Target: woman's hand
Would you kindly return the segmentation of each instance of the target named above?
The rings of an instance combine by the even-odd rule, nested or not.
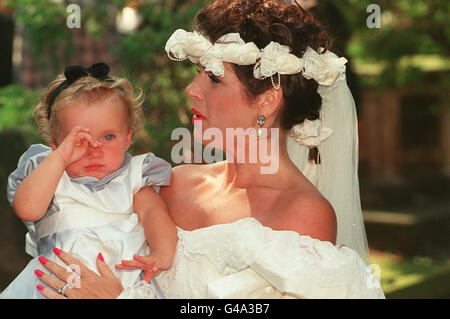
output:
[[[59,259],[60,259],[72,269],[80,270],[75,274],[69,271],[53,262],[42,257],[39,258],[40,261],[47,270],[56,275],[56,277],[49,274],[46,274],[41,271],[34,271],[42,282],[43,282],[54,289],[47,288],[40,285],[37,287],[44,296],[51,299],[109,299],[116,298],[122,292],[123,288],[119,279],[113,273],[103,259],[103,257],[100,252],[97,259],[97,266],[100,276],[92,271],[77,259],[71,255],[56,248],[53,250]],[[63,287],[66,283],[72,284],[64,290],[64,295],[56,292]]]

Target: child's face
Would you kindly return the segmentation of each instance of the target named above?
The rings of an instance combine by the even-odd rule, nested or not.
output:
[[[79,125],[88,129],[95,141],[101,142],[102,146],[94,149],[90,145],[84,156],[79,160],[69,165],[66,169],[67,174],[73,178],[88,176],[94,177],[100,179],[112,173],[121,167],[126,152],[130,146],[132,135],[132,130],[128,125],[128,116],[126,107],[117,97],[113,96],[106,99],[102,99],[92,102],[75,102],[66,106],[59,110],[58,115],[59,130],[56,139],[56,144],[59,145],[75,126]]]

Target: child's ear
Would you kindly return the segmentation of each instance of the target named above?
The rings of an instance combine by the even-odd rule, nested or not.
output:
[[[131,144],[133,133],[133,131],[131,127],[129,130],[126,138],[127,148],[129,148]]]

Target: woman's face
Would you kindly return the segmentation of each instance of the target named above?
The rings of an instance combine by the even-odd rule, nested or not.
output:
[[[225,137],[227,128],[234,129],[241,128],[245,130],[249,128],[257,128],[256,121],[258,109],[245,98],[244,87],[238,79],[232,67],[229,63],[224,63],[225,73],[224,77],[218,77],[210,72],[205,72],[204,68],[199,65],[199,74],[189,86],[185,90],[192,102],[193,121],[195,130],[199,130],[199,123],[203,132],[208,129],[215,128],[220,130],[224,139],[222,145],[226,145]],[[211,143],[211,140],[202,139],[203,144]]]

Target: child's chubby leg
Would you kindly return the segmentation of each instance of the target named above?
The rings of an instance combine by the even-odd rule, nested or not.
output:
[[[151,187],[145,187],[134,196],[134,210],[138,215],[140,221],[144,228],[147,241],[151,248],[150,255],[144,256],[134,255],[134,260],[123,260],[122,264],[116,265],[116,269],[140,269],[144,270],[144,276],[143,280],[150,281],[152,277],[162,271],[170,268],[174,259],[176,247],[178,239],[177,230],[175,225],[170,217],[166,206],[159,194]]]

